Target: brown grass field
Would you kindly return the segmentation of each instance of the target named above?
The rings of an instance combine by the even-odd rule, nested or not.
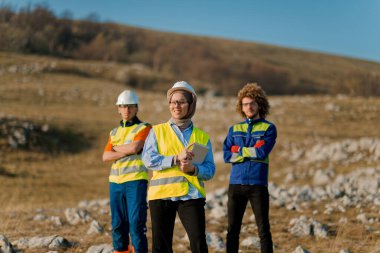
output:
[[[54,153],[11,149],[0,141],[0,233],[6,236],[12,241],[27,236],[47,236],[56,234],[78,243],[73,247],[58,252],[85,252],[89,246],[104,243],[111,243],[109,214],[95,217],[105,228],[107,232],[97,235],[87,235],[88,224],[70,225],[66,223],[59,227],[53,226],[47,222],[34,221],[33,217],[38,213],[38,209],[43,209],[46,214],[59,216],[64,220],[63,209],[77,206],[80,200],[94,200],[108,198],[108,178],[109,164],[102,163],[101,157],[109,130],[117,125],[119,118],[114,105],[117,95],[128,86],[103,79],[93,78],[64,73],[53,73],[41,71],[9,71],[10,66],[18,66],[47,61],[63,64],[71,64],[103,68],[102,63],[90,62],[74,62],[64,60],[0,53],[0,117],[11,116],[64,130],[70,130],[81,134],[88,142],[81,152],[73,153]],[[285,156],[293,146],[306,151],[318,142],[331,142],[364,137],[380,138],[380,98],[375,97],[371,98],[336,96],[290,96],[274,97],[269,95],[272,107],[269,120],[275,123],[278,129],[278,138],[276,146],[271,155],[270,181],[281,185],[289,171],[300,173],[313,169],[324,169],[333,167],[337,174],[345,174],[360,168],[380,166],[380,161],[369,162],[365,159],[349,164],[329,162],[305,165],[296,161],[291,161]],[[371,230],[355,218],[363,210],[377,221],[380,217],[379,207],[363,205],[359,208],[353,207],[342,213],[334,212],[330,215],[324,214],[325,203],[311,203],[301,213],[281,207],[271,206],[270,215],[275,252],[292,252],[299,244],[311,252],[337,252],[345,248],[357,253],[372,252],[380,252],[380,224],[371,224]],[[200,97],[196,115],[194,119],[195,124],[211,135],[217,169],[215,177],[206,184],[206,191],[211,192],[219,188],[228,186],[228,175],[230,167],[220,159],[222,143],[230,125],[241,120],[235,109],[235,97]],[[156,125],[169,119],[165,93],[154,92],[147,90],[137,90],[140,99],[139,118]],[[311,236],[296,237],[288,232],[289,220],[300,215],[314,218],[322,223],[331,225],[331,233],[326,239],[317,239]],[[225,240],[226,222],[218,225],[207,223],[207,231],[219,233]],[[311,178],[304,177],[293,181],[292,184],[299,185],[311,184]],[[174,251],[179,252],[175,245],[183,244],[187,246],[183,252],[189,252],[186,241],[179,240],[177,236],[174,242]],[[241,233],[242,238],[252,235],[257,236],[257,229],[249,229]],[[243,224],[250,224],[249,218],[252,213],[248,207]],[[176,224],[176,235],[184,235],[182,225]],[[29,249],[24,252],[47,252],[47,249]],[[242,252],[260,252],[256,249],[246,249],[242,248]],[[343,216],[349,221],[344,224],[337,223]],[[148,239],[150,239],[150,222],[148,222]],[[116,66],[108,65],[110,70]],[[169,88],[172,84],[163,84]]]

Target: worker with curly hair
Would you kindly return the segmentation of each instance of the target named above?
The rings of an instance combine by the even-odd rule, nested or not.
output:
[[[263,253],[273,252],[273,244],[270,230],[269,215],[269,198],[268,185],[269,163],[269,155],[275,145],[277,134],[275,125],[265,119],[269,112],[270,106],[266,95],[263,89],[257,83],[248,83],[238,92],[238,100],[236,110],[245,120],[230,127],[228,134],[223,144],[224,162],[232,164],[228,193],[228,219],[227,242],[227,253],[237,253],[239,250],[239,236],[243,217],[249,200],[255,217],[260,239],[261,251]]]

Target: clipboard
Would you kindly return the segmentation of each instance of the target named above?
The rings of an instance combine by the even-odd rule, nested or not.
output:
[[[191,150],[194,154],[194,156],[192,160],[193,163],[199,164],[203,163],[204,160],[206,155],[207,154],[209,149],[208,147],[195,142],[196,143],[193,143],[188,146],[189,150]]]

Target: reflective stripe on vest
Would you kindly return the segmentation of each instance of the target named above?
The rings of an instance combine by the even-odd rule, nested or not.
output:
[[[124,157],[113,162],[110,172],[109,181],[115,183],[122,183],[135,180],[143,179],[148,180],[147,170],[141,159],[141,154],[135,154]],[[114,129],[110,132],[110,136],[112,145],[114,146],[132,143],[136,135],[139,133],[147,126],[145,122],[128,127],[118,127]]]
[[[186,182],[186,179],[182,176],[178,177],[163,178],[154,180],[150,182],[150,186],[155,186],[168,184],[177,183]]]
[[[203,185],[196,176],[191,176],[184,173],[180,170],[178,166],[173,166],[173,167],[160,171],[153,171],[153,175],[149,183],[148,200],[161,199],[184,196],[184,195],[188,194],[189,188],[189,183],[193,185],[201,194],[203,196],[205,196],[205,190]],[[159,125],[153,126],[153,128],[157,141],[158,152],[162,155],[167,156],[173,156],[179,154],[185,148],[168,122]],[[206,146],[210,138],[205,132],[193,126],[193,131],[190,137],[189,144],[196,142]]]
[[[266,159],[262,160],[252,158],[248,158],[251,156],[255,157],[256,155],[256,149],[252,147],[248,149],[244,149],[244,153],[240,156],[235,155],[234,157],[231,157],[231,162],[242,162],[244,159],[244,157],[250,161],[252,161],[264,163],[268,164],[269,162],[269,157],[268,155]],[[263,136],[270,126],[271,125],[265,122],[258,122],[252,125],[251,136],[254,137],[258,137]],[[243,123],[241,124],[237,124],[233,126],[233,131],[235,135],[243,134],[245,137],[248,131],[248,125],[247,123]]]
[[[110,175],[117,176],[126,174],[136,172],[144,172],[146,170],[145,166],[128,166],[130,167],[126,167],[118,169],[111,169],[110,174]]]

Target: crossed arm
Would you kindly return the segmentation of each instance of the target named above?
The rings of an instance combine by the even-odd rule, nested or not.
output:
[[[112,161],[114,161],[126,156],[135,154],[139,153],[142,149],[144,145],[144,141],[142,140],[138,140],[131,143],[117,146],[113,146],[111,151],[104,150],[102,158],[103,162]]]
[[[233,131],[232,127],[231,127],[227,136],[223,144],[224,161],[227,163],[240,163],[245,161],[245,158],[250,158],[262,160],[266,159],[269,154],[273,148],[275,144],[277,135],[277,131],[275,126],[271,125],[263,138],[263,139],[257,141],[252,147],[239,146],[235,143],[235,139],[233,136]]]

